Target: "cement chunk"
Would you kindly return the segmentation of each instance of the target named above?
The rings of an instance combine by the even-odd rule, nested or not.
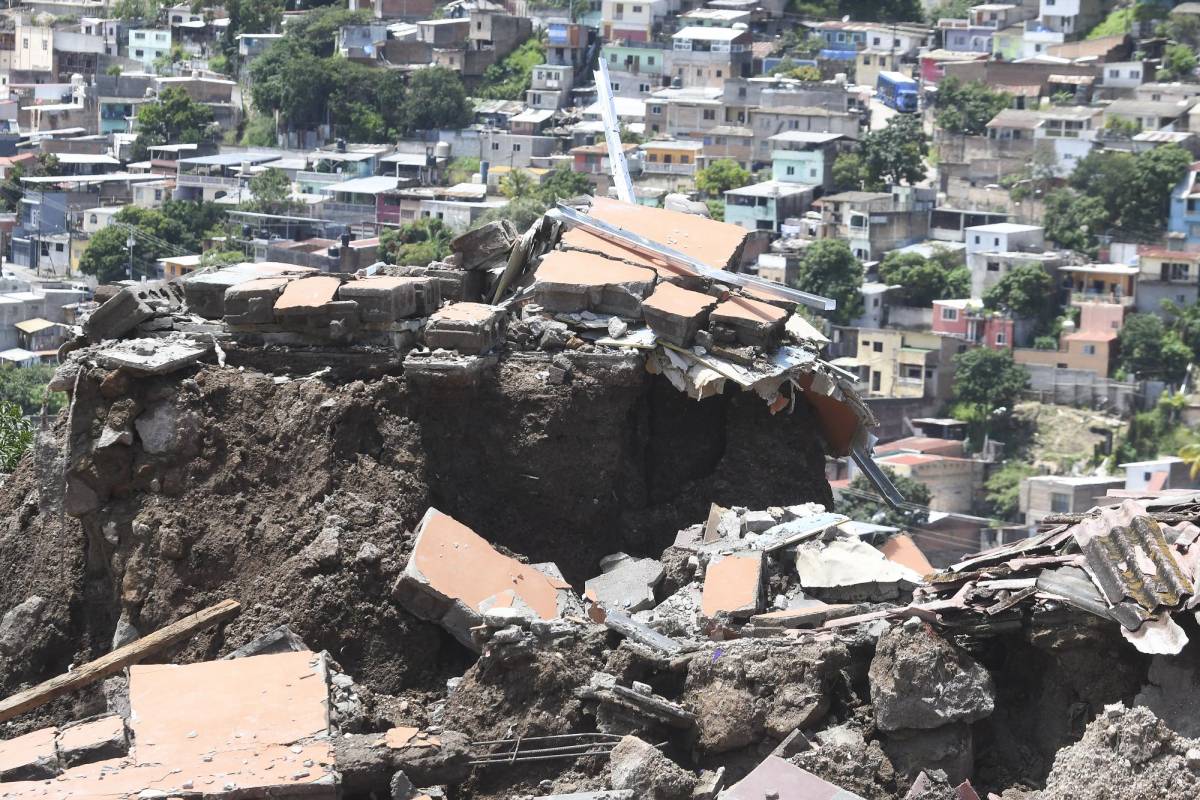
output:
[[[503,343],[506,312],[498,307],[477,303],[461,302],[448,305],[434,313],[430,318],[425,330],[425,342],[429,348],[455,350],[468,355],[484,355]]]
[[[693,774],[682,769],[651,745],[634,736],[625,736],[611,753],[609,766],[612,784],[615,788],[633,790],[639,798],[646,800],[683,800],[690,797],[697,782]]]
[[[110,368],[124,368],[136,374],[147,375],[161,375],[176,371],[200,360],[212,350],[211,345],[184,338],[150,338],[121,340],[96,352],[96,359],[103,365]]]
[[[763,580],[764,553],[759,551],[737,553],[724,557],[716,557],[709,562],[706,572],[701,610],[704,615],[711,618],[720,613],[727,613],[735,617],[748,617],[763,609]]]
[[[785,323],[789,315],[787,311],[765,302],[734,296],[717,305],[711,316],[712,324],[723,326],[733,331],[739,344],[766,347],[778,344],[782,337]]]
[[[56,743],[59,756],[64,766],[68,767],[122,756],[128,754],[129,746],[124,719],[120,715],[111,714],[69,725],[62,729]]]
[[[53,727],[37,730],[19,737],[0,742],[0,781],[16,781],[35,780],[53,777],[60,772],[60,766],[55,745],[58,729]]]
[[[511,222],[503,220],[484,225],[462,234],[451,241],[450,246],[452,251],[461,257],[461,267],[466,270],[476,269],[507,255],[517,240],[517,233]]]
[[[641,318],[642,301],[653,291],[656,278],[654,271],[604,258],[593,254],[570,251],[553,251],[545,257],[535,273],[535,296],[539,305],[551,312],[575,313],[587,310],[635,319]]]
[[[678,346],[686,346],[690,344],[697,332],[707,324],[711,310],[717,305],[716,299],[709,295],[680,288],[670,283],[661,283],[643,304],[643,314],[650,328],[661,338]]]
[[[241,283],[226,288],[224,298],[224,320],[231,325],[262,325],[274,323],[274,307],[278,298],[290,280],[289,278],[265,278]]]
[[[402,319],[432,314],[440,303],[440,294],[436,280],[426,277],[407,277],[381,276],[349,282],[340,286],[337,298],[358,303],[361,317],[365,323],[390,323]]]
[[[654,588],[662,579],[665,572],[660,561],[648,559],[626,559],[610,570],[587,581],[585,585],[585,595],[593,602],[634,612],[654,607]]]

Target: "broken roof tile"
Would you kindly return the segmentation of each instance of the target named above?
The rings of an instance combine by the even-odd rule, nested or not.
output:
[[[640,235],[688,255],[712,267],[720,269],[736,266],[749,232],[739,226],[689,214],[627,203],[603,197],[596,197],[589,211],[590,216]]]
[[[924,554],[911,537],[905,534],[898,534],[889,538],[880,548],[884,555],[888,560],[913,570],[918,574],[922,576],[930,575],[936,571]]]
[[[864,800],[861,796],[839,787],[777,756],[769,756],[723,795],[727,800],[761,800],[772,797],[782,800]]]
[[[737,616],[749,616],[762,609],[763,558],[765,554],[761,551],[735,553],[725,557],[714,557],[709,563],[706,571],[701,606],[702,614],[711,618],[722,612]]]
[[[315,276],[292,281],[287,285],[275,304],[276,313],[301,313],[318,308],[334,300],[342,282],[339,278],[327,276]]]

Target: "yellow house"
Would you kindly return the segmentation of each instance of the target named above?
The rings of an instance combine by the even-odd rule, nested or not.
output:
[[[697,169],[697,163],[702,156],[703,143],[698,141],[678,140],[653,140],[642,145],[643,161],[643,172],[693,176]]]
[[[967,343],[953,337],[924,332],[889,329],[864,329],[859,330],[857,357],[863,379],[867,383],[869,395],[899,398],[916,398],[927,397],[948,398],[952,379],[952,357],[967,347]]]
[[[185,255],[174,257],[168,257],[157,259],[162,267],[163,277],[166,281],[182,277],[194,271],[200,267],[202,255]]]

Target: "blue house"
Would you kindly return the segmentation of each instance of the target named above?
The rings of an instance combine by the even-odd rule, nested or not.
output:
[[[1195,162],[1189,168],[1188,172],[1172,191],[1168,227],[1169,233],[1182,236],[1187,245],[1200,245],[1200,188],[1197,177],[1200,173],[1200,162]]]

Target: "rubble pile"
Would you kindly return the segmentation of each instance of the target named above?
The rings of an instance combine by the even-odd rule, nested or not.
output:
[[[851,455],[869,476],[872,417],[838,369],[819,358],[820,333],[805,321],[794,292],[737,275],[746,231],[719,222],[596,199],[586,213],[560,207],[522,233],[498,222],[456,238],[449,258],[428,266],[377,265],[354,275],[317,274],[286,264],[236,265],[168,284],[124,288],[97,308],[66,347],[53,387],[71,394],[67,412],[45,423],[22,469],[0,486],[0,724],[0,797],[232,797],[275,796],[600,800],[948,800],[1093,797],[1118,784],[1133,797],[1194,796],[1200,761],[1193,736],[1200,496],[1161,493],[1050,521],[1045,530],[936,572],[903,533],[884,539],[832,509],[823,456]]]

